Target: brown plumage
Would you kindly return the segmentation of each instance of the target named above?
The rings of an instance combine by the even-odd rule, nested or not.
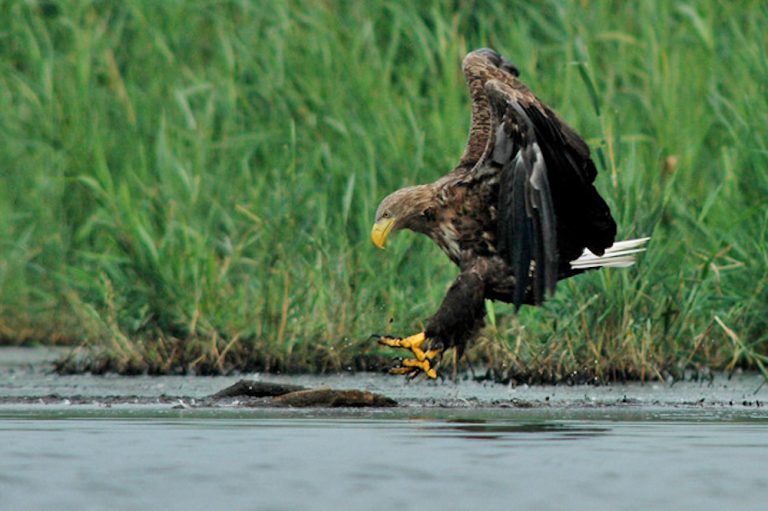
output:
[[[447,175],[433,183],[401,189],[385,198],[377,209],[372,239],[380,248],[389,233],[405,228],[430,236],[460,269],[460,273],[434,316],[428,320],[425,335],[435,345],[458,348],[459,353],[484,324],[484,299],[492,299],[512,303],[518,308],[523,304],[540,304],[554,291],[557,281],[579,273],[590,266],[575,268],[570,264],[588,249],[596,262],[593,267],[610,265],[611,257],[598,258],[615,242],[616,226],[608,207],[593,185],[597,173],[587,145],[581,137],[533,94],[517,77],[517,69],[492,49],[480,49],[467,54],[463,67],[472,102],[472,119],[467,146],[457,166]]]

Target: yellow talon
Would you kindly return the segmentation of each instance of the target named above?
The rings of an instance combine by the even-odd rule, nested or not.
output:
[[[432,368],[431,364],[429,360],[424,360],[420,361],[413,359],[406,359],[402,361],[402,367],[407,368],[421,369],[429,378],[433,379],[437,379],[437,374],[436,369]]]
[[[430,362],[441,354],[442,349],[431,349],[426,351],[421,349],[421,345],[427,340],[426,336],[424,332],[420,332],[411,336],[404,338],[382,337],[378,339],[379,344],[390,347],[407,349],[411,351],[415,358],[406,359],[402,360],[401,365],[390,370],[390,374],[405,375],[415,376],[419,370],[423,371],[429,378],[433,379],[437,378],[437,372]]]
[[[399,347],[407,349],[419,349],[420,346],[426,339],[424,331],[414,335],[404,338],[381,337],[378,341],[379,343],[390,347]]]

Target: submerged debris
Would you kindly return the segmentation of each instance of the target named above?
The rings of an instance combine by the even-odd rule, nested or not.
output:
[[[356,390],[338,390],[326,388],[304,390],[288,393],[273,399],[273,404],[295,407],[388,407],[397,406],[397,402],[392,399],[382,395],[366,391]]]
[[[219,399],[242,396],[255,397],[277,397],[288,393],[305,390],[307,388],[299,385],[265,382],[260,382],[252,380],[241,380],[236,383],[222,390],[211,396],[212,399]]]
[[[338,390],[325,387],[316,389],[310,389],[297,385],[266,382],[259,382],[251,380],[240,380],[239,382],[216,393],[207,399],[214,402],[236,398],[246,398],[238,401],[236,405],[254,407],[267,407],[272,406],[295,407],[387,407],[396,406],[397,402],[385,396],[362,390]]]

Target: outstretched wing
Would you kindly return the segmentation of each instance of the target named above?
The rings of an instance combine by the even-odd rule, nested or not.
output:
[[[497,248],[510,265],[515,277],[514,303],[518,307],[523,303],[530,287],[534,303],[541,303],[546,295],[554,292],[557,280],[576,273],[569,265],[570,261],[579,257],[585,248],[599,255],[612,244],[616,233],[616,226],[608,207],[593,185],[597,173],[587,145],[579,135],[537,98],[512,74],[498,64],[505,61],[493,51],[484,49],[468,54],[464,66],[473,99],[473,131],[478,140],[472,143],[472,130],[466,155],[477,156],[474,147],[484,141],[484,150],[469,173],[474,177],[498,175],[498,199]]]
[[[519,75],[518,69],[510,62],[493,50],[486,48],[473,51],[466,56],[463,63],[463,69],[469,90],[472,108],[471,122],[467,146],[456,169],[467,170],[475,166],[485,152],[491,128],[491,114],[484,86],[487,81],[495,79],[503,81],[512,80]]]

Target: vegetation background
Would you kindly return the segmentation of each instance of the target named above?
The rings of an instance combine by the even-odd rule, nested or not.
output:
[[[0,3],[0,334],[3,343],[67,343],[80,347],[58,364],[61,370],[212,373],[235,370],[330,371],[378,367],[389,355],[367,341],[370,333],[414,333],[434,311],[456,271],[432,242],[403,233],[382,253],[369,244],[369,231],[378,200],[400,186],[433,180],[450,170],[464,148],[470,111],[459,63],[469,50],[488,45],[517,63],[524,81],[589,140],[600,172],[598,184],[620,225],[620,239],[652,235],[650,249],[633,269],[596,272],[560,284],[556,297],[541,308],[525,308],[517,317],[509,305],[489,305],[490,325],[469,353],[469,360],[491,365],[494,377],[521,381],[653,378],[741,367],[765,369],[768,347],[768,3],[761,1],[441,1],[200,1],[6,1]]]

